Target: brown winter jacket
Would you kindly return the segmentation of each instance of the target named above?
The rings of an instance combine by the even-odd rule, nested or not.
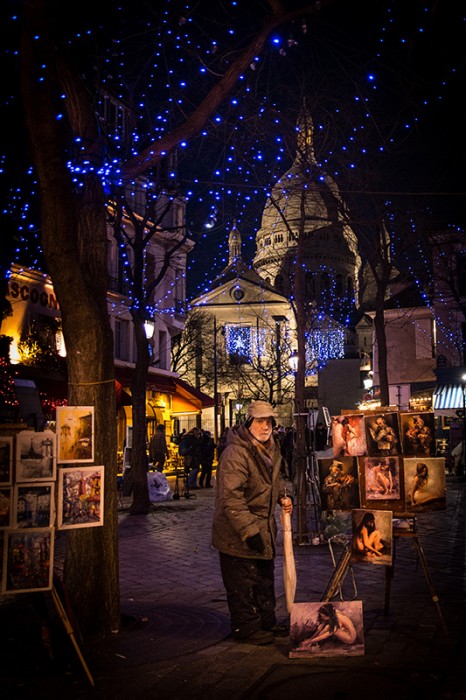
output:
[[[272,459],[272,467],[268,466],[251,440],[253,439],[246,427],[242,425],[229,431],[226,446],[222,453],[217,470],[216,479],[216,497],[212,533],[212,545],[221,552],[234,556],[249,558],[272,559],[275,555],[275,544],[277,529],[275,517],[275,509],[281,498],[285,496],[286,485],[281,476],[281,457],[279,448],[272,439],[269,454]],[[245,540],[259,532],[265,545],[263,555],[251,550]]]

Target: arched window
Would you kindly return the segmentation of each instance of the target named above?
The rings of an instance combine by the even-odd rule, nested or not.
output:
[[[337,274],[335,280],[335,291],[338,296],[341,296],[343,289],[343,283],[342,276],[341,274]]]

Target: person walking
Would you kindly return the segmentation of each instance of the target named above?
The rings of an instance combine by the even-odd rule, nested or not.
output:
[[[199,488],[212,488],[211,481],[212,471],[215,449],[215,444],[210,432],[208,431],[203,431],[200,446],[200,462],[201,470],[199,480]]]
[[[169,453],[166,441],[164,424],[159,424],[156,429],[150,440],[149,449],[150,460],[152,461],[154,470],[159,472],[163,472],[165,461],[169,456]]]
[[[226,592],[233,639],[257,645],[271,644],[275,636],[286,636],[290,633],[288,627],[277,624],[274,576],[274,559],[276,555],[277,524],[275,518],[275,506],[280,503],[284,513],[291,513],[293,509],[292,500],[286,494],[286,483],[281,472],[282,458],[279,447],[271,436],[277,413],[267,401],[257,400],[249,405],[245,423],[229,430],[226,446],[221,455],[217,473],[216,491],[212,531],[212,544],[219,552],[221,573]]]
[[[179,453],[184,457],[185,471],[187,478],[187,488],[190,490],[197,489],[197,478],[199,473],[200,467],[201,430],[197,427],[193,427],[185,436],[181,442],[179,448]]]

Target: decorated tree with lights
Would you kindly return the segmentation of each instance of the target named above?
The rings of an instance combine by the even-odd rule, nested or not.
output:
[[[237,217],[265,195],[266,189],[251,187],[251,176],[269,171],[270,181],[283,153],[277,145],[279,156],[271,157],[266,148],[250,142],[249,163],[234,151],[241,136],[248,142],[249,105],[255,105],[257,119],[268,117],[273,125],[284,104],[270,95],[270,87],[275,84],[277,61],[292,55],[299,35],[309,37],[305,49],[315,58],[319,31],[325,32],[325,22],[315,31],[307,31],[306,17],[312,18],[330,2],[313,4],[295,3],[296,10],[286,13],[279,0],[270,0],[270,13],[261,24],[263,5],[250,4],[238,14],[238,5],[215,7],[215,18],[199,15],[204,7],[190,8],[184,3],[167,3],[161,8],[117,5],[111,2],[67,7],[49,0],[25,0],[23,16],[12,14],[5,26],[11,40],[19,26],[22,31],[22,100],[35,168],[23,176],[41,199],[40,240],[63,316],[71,403],[96,406],[96,460],[106,466],[105,493],[106,515],[104,527],[67,533],[65,572],[66,585],[83,630],[94,629],[108,632],[119,628],[116,489],[116,445],[113,340],[106,306],[106,205],[118,187],[134,183],[162,162],[176,147],[188,147],[193,168],[203,165],[204,144],[223,129],[226,148],[218,151],[218,163],[202,196],[191,197],[216,212],[218,222],[229,206]],[[132,111],[143,115],[145,125],[132,131],[131,156],[110,156],[97,113],[100,94],[115,87],[123,99],[132,98]],[[328,124],[337,119],[343,103],[353,100],[361,109],[361,123],[348,130],[346,142],[338,144],[347,159],[347,171],[371,150],[365,143],[365,127],[376,122],[371,104],[341,69],[339,52],[333,49],[348,40],[347,33],[343,42],[326,39],[342,76],[336,108],[328,111]],[[373,51],[377,65],[388,38],[398,41],[398,18],[387,15],[388,32],[380,21],[379,52]],[[36,244],[38,227],[28,220],[27,204],[19,229]],[[407,128],[399,117],[392,132],[382,138],[384,150],[397,140],[395,132]],[[295,23],[285,41],[273,31],[289,20]],[[355,33],[367,28],[367,3],[363,3]],[[277,50],[269,61],[260,60],[270,36]],[[12,77],[17,50],[7,53],[8,63],[5,78]],[[334,17],[355,12],[354,4],[340,3]],[[175,59],[166,61],[162,42],[171,42]],[[182,76],[193,65],[198,77],[190,84]],[[168,66],[167,79],[158,79],[158,68]],[[8,113],[14,103],[10,93],[3,105]],[[409,15],[409,36],[414,47],[414,28]],[[359,37],[355,38],[349,53],[352,61]],[[316,60],[308,76],[320,74]],[[375,97],[378,84],[371,77],[370,87]],[[127,29],[128,42],[121,42],[122,29]],[[367,59],[362,72],[367,76],[370,63]],[[201,266],[210,275],[214,266]],[[377,32],[371,32],[371,41],[377,41]],[[400,67],[405,65],[402,45]],[[328,83],[326,71],[321,86]],[[235,183],[229,176],[235,169]],[[99,50],[104,42],[108,51]]]
[[[80,74],[75,69],[76,58],[87,58],[83,47],[89,32],[70,31],[69,19],[80,19],[72,12],[65,17],[59,4],[47,0],[25,1],[21,24],[22,99],[41,204],[41,245],[62,313],[67,359],[71,405],[94,405],[96,422],[95,459],[106,466],[105,491],[106,516],[104,526],[68,532],[64,573],[65,583],[82,630],[111,631],[120,627],[118,576],[116,486],[116,423],[114,419],[115,399],[112,334],[107,313],[106,226],[106,202],[114,187],[132,182],[150,171],[186,139],[195,138],[262,51],[271,32],[285,22],[317,10],[314,5],[287,13],[279,2],[270,3],[271,12],[242,45],[234,58],[223,63],[222,75],[213,79],[192,97],[197,100],[177,113],[172,128],[164,121],[162,131],[155,126],[142,143],[134,143],[132,157],[123,162],[117,158],[107,163],[106,145],[101,135],[94,105],[98,92],[104,88],[110,72],[110,62],[98,61],[98,68],[104,68],[105,82],[95,87],[94,66],[85,65]],[[101,26],[117,35],[118,19],[123,24],[129,18],[111,4],[102,8]],[[167,18],[162,15],[153,17],[156,32],[166,36]],[[113,48],[114,68],[119,73],[124,58]],[[89,23],[99,9],[94,6],[86,18]],[[136,76],[141,76],[141,64],[132,63]],[[135,41],[131,48],[140,50],[140,41]],[[149,90],[149,78],[147,74],[144,90]],[[179,25],[187,21],[180,12]]]

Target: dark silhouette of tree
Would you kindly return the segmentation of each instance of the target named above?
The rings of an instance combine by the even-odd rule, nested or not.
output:
[[[96,116],[95,103],[101,85],[94,86],[93,57],[82,52],[83,66],[77,70],[79,54],[73,54],[68,38],[70,26],[78,17],[74,12],[65,17],[62,6],[52,0],[26,0],[21,18],[21,97],[41,204],[41,242],[47,266],[61,310],[66,347],[70,405],[94,405],[96,424],[95,459],[105,466],[105,522],[102,528],[85,528],[68,532],[64,573],[65,584],[82,631],[110,632],[120,627],[119,602],[117,534],[115,391],[113,360],[113,339],[107,311],[106,226],[107,183],[113,178],[105,175],[106,147]],[[178,115],[174,127],[159,137],[152,137],[129,159],[114,168],[114,182],[129,183],[149,172],[184,140],[196,137],[264,47],[271,32],[284,23],[317,11],[315,5],[299,7],[288,12],[278,0],[269,2],[270,11],[248,43],[240,45],[229,64],[192,105],[189,113]],[[100,11],[101,26],[111,31],[114,4],[102,6],[81,6],[73,10],[83,13],[89,25]],[[136,76],[144,73],[144,65],[133,66]],[[141,334],[139,347],[143,347],[142,332],[137,322],[134,331]],[[96,67],[101,68],[101,57],[96,56]],[[88,70],[93,75],[92,80],[86,80]],[[161,19],[154,13],[154,23]]]

